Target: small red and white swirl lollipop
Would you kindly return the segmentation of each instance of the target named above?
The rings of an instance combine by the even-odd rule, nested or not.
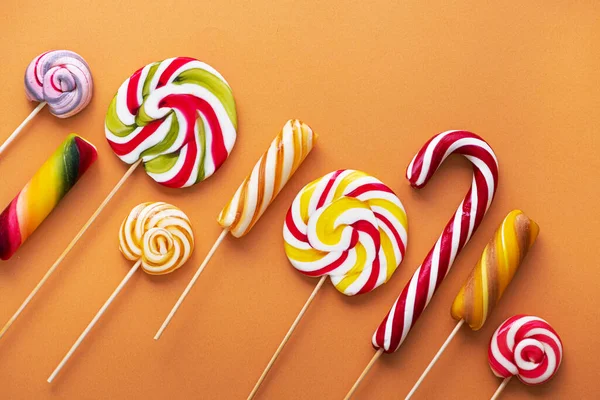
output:
[[[516,315],[503,322],[493,335],[490,341],[488,352],[489,364],[494,374],[504,380],[491,399],[496,399],[513,376],[517,376],[520,381],[528,385],[538,385],[546,382],[554,376],[561,364],[563,353],[562,341],[557,333],[548,322],[538,317],[525,315]]]

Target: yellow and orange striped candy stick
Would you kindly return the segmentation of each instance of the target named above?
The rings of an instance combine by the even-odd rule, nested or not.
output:
[[[505,218],[502,223],[486,246],[480,259],[472,271],[453,302],[451,310],[451,315],[458,323],[405,399],[410,399],[461,327],[466,322],[473,331],[481,329],[494,307],[499,301],[537,237],[539,232],[539,226],[519,210],[513,210]]]
[[[317,136],[308,125],[298,120],[288,120],[267,150],[255,165],[252,171],[244,180],[235,193],[233,197],[223,209],[218,218],[218,222],[223,228],[222,232],[160,328],[154,338],[158,340],[223,240],[228,233],[238,238],[248,233],[309,154],[316,142]]]

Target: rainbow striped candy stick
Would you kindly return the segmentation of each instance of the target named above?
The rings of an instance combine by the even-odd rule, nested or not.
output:
[[[78,135],[70,134],[66,139],[42,166],[32,178],[0,215],[0,259],[8,260],[51,212],[89,167],[97,158],[97,150],[93,145]]]

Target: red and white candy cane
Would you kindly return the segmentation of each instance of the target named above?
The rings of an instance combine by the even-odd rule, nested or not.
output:
[[[372,365],[383,352],[390,353],[395,352],[403,342],[449,271],[456,257],[469,240],[480,224],[494,197],[498,182],[498,163],[494,151],[484,140],[474,133],[458,130],[442,132],[433,137],[426,143],[412,160],[407,169],[407,177],[411,185],[416,188],[423,188],[446,158],[452,154],[462,154],[473,164],[473,174],[472,185],[454,215],[447,224],[439,238],[427,255],[423,263],[415,272],[374,334],[371,342],[378,351],[346,397],[350,398]]]

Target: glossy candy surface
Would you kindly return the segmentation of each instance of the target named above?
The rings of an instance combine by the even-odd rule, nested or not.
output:
[[[391,189],[377,179],[363,172],[354,170],[339,170],[330,173],[308,184],[298,193],[287,214],[283,231],[286,254],[292,265],[303,274],[314,277],[329,275],[337,290],[348,296],[369,292],[388,281],[404,257],[407,243],[407,218],[403,205]]]
[[[41,167],[32,178],[0,215],[0,259],[7,260],[35,230],[58,204],[61,200],[97,158],[96,148],[90,143],[78,135],[70,134],[67,138]]]
[[[544,320],[535,316],[517,315],[506,320],[495,332],[490,341],[488,353],[489,364],[495,375],[501,378],[508,378],[516,375],[523,383],[530,385],[542,384],[552,378],[556,373],[561,363],[563,355],[563,349],[562,342],[556,331]]]
[[[467,131],[446,131],[433,137],[420,149],[407,168],[407,178],[413,187],[421,188],[428,182],[446,158],[453,154],[461,154],[471,162],[473,167],[473,175],[471,187],[451,219],[447,224],[436,242],[404,288],[392,307],[375,332],[372,338],[372,344],[377,349],[383,348],[386,353],[393,353],[399,348],[443,281],[453,264],[458,254],[465,246],[483,219],[493,200],[498,184],[498,163],[494,152],[484,140],[475,134]]]
[[[238,238],[249,232],[270,204],[283,188],[311,151],[316,143],[317,136],[308,125],[298,120],[288,120],[267,150],[255,165],[249,176],[245,178],[230,201],[223,209],[218,217],[218,221],[221,226],[230,230],[231,234]]]
[[[133,164],[141,158],[148,175],[162,185],[174,188],[189,187],[209,177],[226,161],[236,142],[237,120],[235,103],[231,89],[222,75],[209,65],[193,58],[177,57],[149,64],[137,71],[122,84],[110,105],[105,119],[105,135],[113,151],[124,163]]]
[[[82,111],[89,103],[92,97],[93,89],[93,81],[88,64],[81,56],[74,52],[66,50],[55,50],[43,53],[35,58],[26,69],[24,81],[27,98],[31,101],[46,102],[52,114],[60,118],[70,117]]]
[[[451,313],[453,318],[457,320],[464,319],[473,331],[480,329],[484,324],[486,319],[500,299],[538,235],[539,231],[538,225],[519,210],[514,210],[507,215],[493,237],[487,245],[480,259],[452,304]]]
[[[122,223],[119,232],[119,249],[125,258],[134,261],[142,259],[141,267],[147,274],[158,275],[170,273],[182,266],[192,254],[194,246],[194,237],[189,219],[185,213],[175,206],[162,202],[145,202],[134,207]]]

